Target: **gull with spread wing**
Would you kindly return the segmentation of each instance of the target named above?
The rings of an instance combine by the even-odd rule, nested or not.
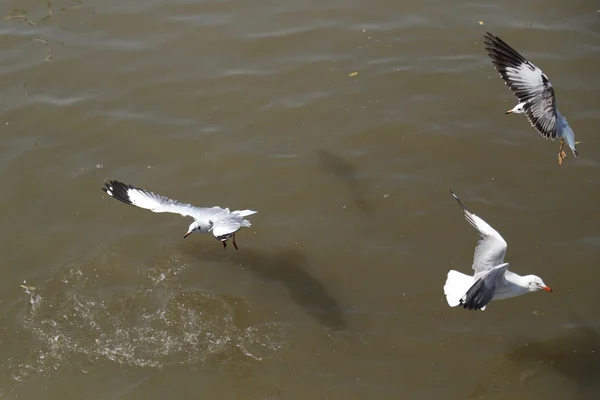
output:
[[[195,220],[190,225],[184,239],[194,232],[207,233],[212,232],[216,239],[221,241],[225,249],[226,241],[231,237],[235,249],[239,249],[235,240],[235,233],[242,227],[250,227],[251,223],[243,218],[258,212],[251,210],[238,210],[232,211],[216,206],[210,208],[206,207],[197,207],[190,204],[185,204],[151,192],[111,179],[102,190],[112,197],[126,204],[150,210],[156,213],[169,212],[191,217]]]
[[[484,44],[488,54],[498,72],[507,85],[518,99],[519,103],[512,109],[505,113],[525,113],[529,121],[539,134],[552,140],[560,138],[560,145],[557,164],[561,165],[567,154],[563,150],[565,141],[570,148],[575,158],[579,157],[576,147],[574,133],[567,121],[557,109],[554,90],[547,76],[537,67],[499,38],[488,32],[484,35]]]
[[[508,245],[500,234],[482,219],[469,211],[457,196],[451,192],[461,207],[465,218],[480,234],[480,239],[474,253],[473,267],[474,271],[474,277],[453,270],[449,271],[444,289],[447,301],[450,307],[459,305],[466,309],[475,310],[484,310],[489,302],[519,296],[533,291],[543,290],[551,293],[552,291],[538,276],[532,275],[521,276],[508,270],[508,263],[503,262]]]

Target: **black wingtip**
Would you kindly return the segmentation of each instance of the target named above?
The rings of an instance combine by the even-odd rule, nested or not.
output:
[[[506,44],[504,41],[495,35],[489,32],[486,32],[484,36],[484,43],[489,47]]]
[[[517,51],[515,49],[500,38],[488,32],[486,34],[483,42],[489,56],[492,60],[496,67],[517,66],[524,63],[528,63],[528,61]]]
[[[464,210],[467,210],[467,208],[462,202],[458,196],[451,190],[450,191],[451,193],[454,198]]]
[[[494,44],[498,38],[494,35],[489,32],[486,32],[484,36],[484,38],[483,42],[485,47],[489,50]]]
[[[456,194],[457,193],[455,193],[451,190],[450,189],[450,193],[455,200],[458,201],[458,204],[462,205],[462,201],[460,201],[460,200]]]
[[[464,208],[465,208],[462,202],[458,196],[451,190],[450,191],[451,194],[457,202]]]
[[[473,310],[481,310],[484,306],[491,301],[490,292],[491,289],[486,287],[484,280],[480,278],[477,282],[475,282],[467,292],[464,300],[460,299],[460,304],[464,309]]]
[[[112,188],[110,183],[105,183],[105,187],[101,188],[101,190],[107,194],[112,197],[111,191],[112,193]]]
[[[461,300],[460,307],[461,305],[464,309],[478,311],[482,311],[483,306],[478,306],[476,305],[472,302],[467,302],[469,303],[463,302]]]
[[[101,189],[110,196],[124,203],[129,205],[133,205],[129,197],[128,192],[129,189],[136,189],[132,186],[119,181],[111,180],[107,183],[105,183],[105,187]]]

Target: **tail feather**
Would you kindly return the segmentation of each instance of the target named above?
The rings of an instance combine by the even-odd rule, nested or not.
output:
[[[575,139],[574,134],[570,127],[567,124],[567,129],[562,134],[561,140],[564,140],[571,150],[575,158],[576,158],[580,157],[576,149],[576,145],[581,142],[576,142]]]
[[[242,217],[244,217],[258,213],[256,212],[258,211],[250,210],[236,210],[231,213],[236,214]]]
[[[474,282],[473,281],[473,277],[459,272],[451,269],[448,273],[446,282],[444,286],[444,292],[449,306],[453,307],[457,306],[461,304],[467,292]]]
[[[576,149],[576,144],[579,142],[574,142],[574,139],[571,139],[566,141],[571,150],[575,158],[578,158],[579,156],[579,155]]]

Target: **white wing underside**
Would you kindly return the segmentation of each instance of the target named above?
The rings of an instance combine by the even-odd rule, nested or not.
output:
[[[532,64],[521,64],[520,68],[507,68],[507,73],[508,79],[518,92],[527,93],[519,97],[519,101],[525,103],[524,108],[526,114],[532,126],[543,136],[551,139],[555,139],[557,135],[556,124],[557,126],[557,118],[553,88],[541,70]]]
[[[476,274],[481,272],[488,271],[503,263],[504,258],[507,248],[507,244],[500,234],[481,218],[471,212],[453,192],[450,192],[461,207],[465,218],[479,233],[480,239],[474,253],[473,268]]]
[[[196,207],[190,204],[181,203],[179,202],[157,194],[137,189],[129,189],[127,193],[132,204],[137,207],[149,210],[156,213],[165,213],[163,212],[179,214],[183,216],[190,216],[194,217],[199,211]]]
[[[489,56],[500,75],[507,85],[518,99],[520,103],[525,103],[524,110],[531,124],[542,136],[554,140],[557,136],[557,117],[554,90],[549,80],[542,70],[526,59],[519,53],[499,38],[488,32],[485,36],[484,42]]]
[[[476,273],[487,271],[503,263],[507,248],[507,244],[500,234],[481,218],[465,210],[464,214],[466,219],[480,234],[480,239],[474,253],[473,268]]]
[[[210,208],[202,207],[197,207],[193,205],[179,202],[159,194],[155,193],[116,181],[111,181],[104,190],[107,194],[122,202],[157,213],[174,213],[179,215],[192,217],[195,219],[208,219],[213,218],[221,214],[229,214],[229,209],[216,206]]]

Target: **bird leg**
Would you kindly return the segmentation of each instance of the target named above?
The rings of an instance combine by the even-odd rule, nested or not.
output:
[[[560,140],[560,145],[558,157],[558,162],[559,166],[562,164],[563,160],[567,158],[566,154],[563,149],[564,149],[564,142],[562,138]]]
[[[226,241],[227,240],[224,240],[222,242],[224,250],[227,246]]]
[[[238,247],[235,240],[235,234],[233,234],[232,237],[232,241],[235,249],[238,250]]]

